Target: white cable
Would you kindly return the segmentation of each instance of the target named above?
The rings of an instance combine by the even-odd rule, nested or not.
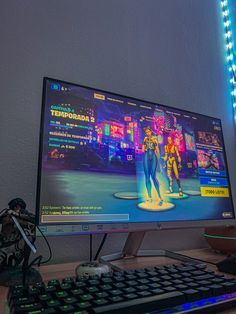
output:
[[[24,231],[17,220],[14,216],[11,216],[11,217],[14,222],[16,226],[20,232],[23,238],[34,254],[35,252],[36,254],[36,249],[34,245],[30,242],[26,235]]]

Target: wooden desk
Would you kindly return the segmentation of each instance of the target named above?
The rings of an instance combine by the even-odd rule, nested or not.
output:
[[[73,263],[69,263],[50,265],[42,266],[38,269],[42,276],[45,281],[53,279],[61,279],[67,277],[73,277],[75,274],[75,269],[78,264],[77,261]],[[150,267],[160,265],[165,265],[174,263],[178,262],[165,257],[140,257],[142,258],[128,259],[113,262],[113,264],[121,268],[126,269],[139,268]],[[221,254],[217,254],[213,252],[209,249],[200,249],[196,250],[192,250],[184,251],[179,252],[179,253],[192,257],[198,258],[203,260],[207,263],[208,262],[213,262],[215,263],[225,258],[225,255]],[[8,288],[0,287],[0,313],[5,313],[5,305]],[[230,314],[236,314],[236,308],[229,310],[222,311],[219,313]],[[216,271],[216,268],[212,265],[208,264],[208,268]],[[232,278],[232,274],[228,276]],[[215,312],[216,314],[220,312]]]

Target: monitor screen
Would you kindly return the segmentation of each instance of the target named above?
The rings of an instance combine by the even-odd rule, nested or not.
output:
[[[63,225],[68,227],[68,232],[82,232],[111,230],[115,231],[124,230],[131,226],[145,228],[175,224],[187,225],[190,221],[193,225],[200,222],[228,223],[234,218],[234,214],[221,123],[219,119],[150,102],[48,78],[44,78],[44,83],[39,161],[37,197],[37,208],[38,224],[46,226],[52,225],[60,231]]]

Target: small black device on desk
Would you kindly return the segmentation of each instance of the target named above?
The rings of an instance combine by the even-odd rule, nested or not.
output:
[[[216,264],[217,267],[219,271],[231,274],[236,274],[236,255],[230,255],[225,259]]]
[[[222,275],[218,275],[211,271],[206,271],[206,264],[195,264],[185,263],[180,264],[140,269],[117,271],[99,276],[90,276],[71,278],[66,278],[61,281],[57,280],[53,280],[37,284],[33,287],[20,285],[10,288],[8,296],[8,302],[11,313],[46,314],[62,313],[91,314],[99,313],[108,314],[126,314],[130,313],[141,314],[147,313],[151,314],[202,313],[214,313],[219,310],[228,308],[236,305],[236,280],[233,278],[226,278]]]

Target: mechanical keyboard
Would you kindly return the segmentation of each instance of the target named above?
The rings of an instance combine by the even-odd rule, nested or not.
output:
[[[146,313],[151,314],[201,313],[215,313],[220,310],[236,306],[236,280],[233,278],[226,278],[211,271],[206,270],[206,264],[199,264],[185,263],[181,264],[171,265],[141,269],[118,271],[100,276],[69,278],[65,278],[62,280],[51,280],[47,282],[41,282],[32,287],[19,285],[10,288],[8,295],[8,305],[11,313],[20,314],[52,314],[56,313],[91,314],[101,313],[108,314],[130,314],[128,313],[142,314]]]

